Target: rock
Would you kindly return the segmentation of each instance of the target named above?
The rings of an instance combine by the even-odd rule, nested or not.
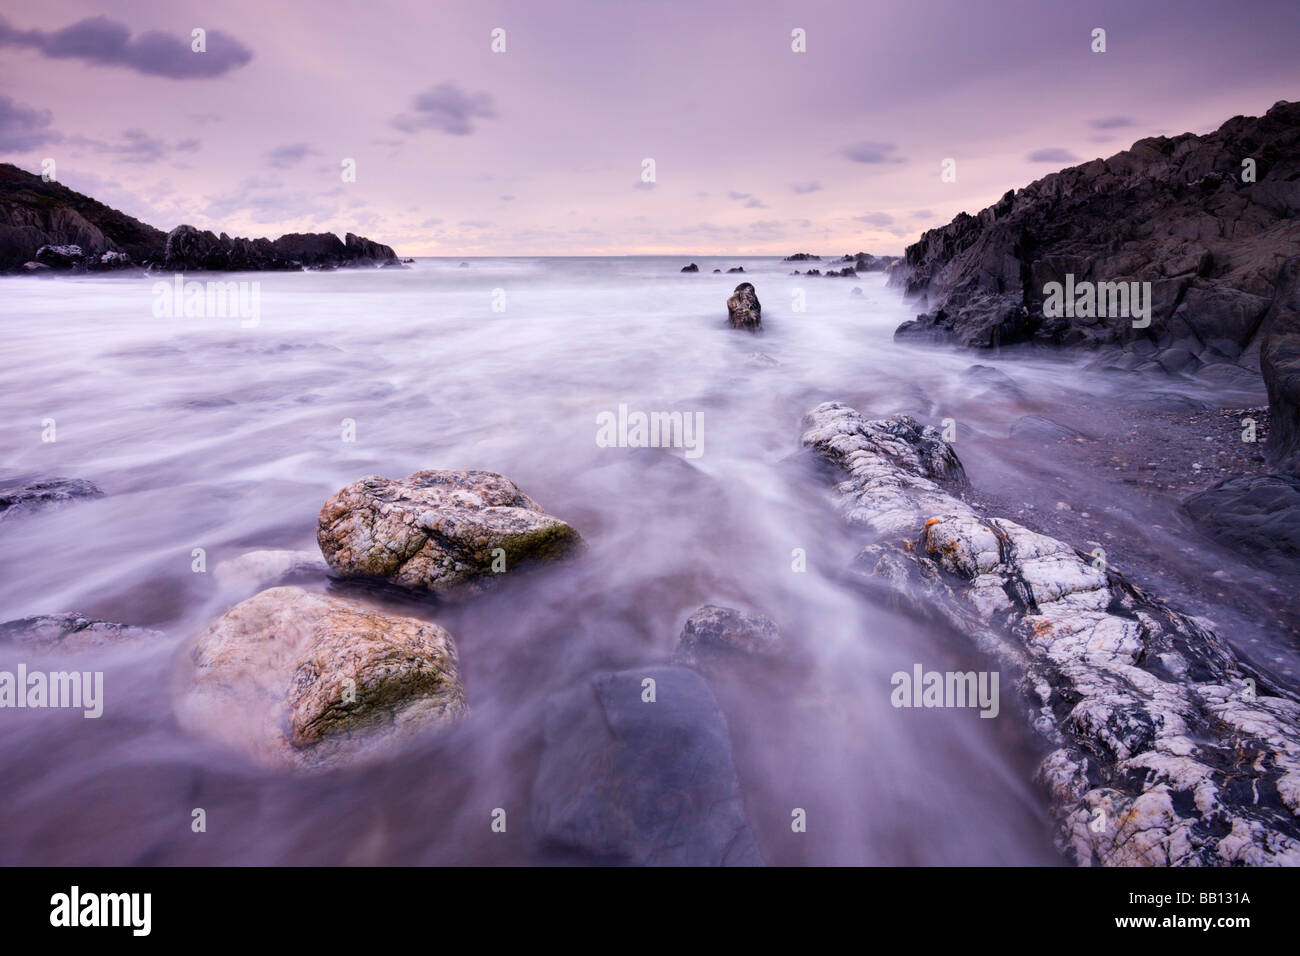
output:
[[[855,287],[851,290],[850,295],[856,297],[861,297],[863,294],[863,290],[859,287]]]
[[[1051,750],[1037,771],[1050,796],[1059,848],[1079,864],[1298,865],[1300,861],[1300,706],[1245,663],[1208,624],[1177,612],[1129,584],[1117,572],[1061,542],[1005,519],[985,516],[934,480],[926,434],[905,416],[871,421],[841,403],[823,403],[804,418],[803,446],[839,473],[833,500],[846,521],[868,533],[856,565],[860,574],[891,586],[902,606],[967,636],[1011,676],[1002,685],[1021,689],[1014,707]]]
[[[716,268],[712,270],[714,274],[717,274],[721,272],[721,270]]]
[[[469,263],[465,261],[459,262],[458,268],[469,268]]]
[[[695,273],[699,272],[699,266],[695,263],[691,263],[679,270],[684,273]]]
[[[1035,442],[1054,442],[1079,437],[1079,433],[1073,429],[1044,417],[1035,415],[1026,415],[1017,420],[1012,427],[1010,437],[1017,440]]]
[[[964,384],[980,393],[994,393],[1005,398],[1015,400],[1025,398],[1024,392],[1014,380],[1000,369],[984,365],[973,365],[963,371],[962,376]]]
[[[730,327],[756,331],[761,329],[761,306],[751,283],[743,282],[737,286],[727,303]]]
[[[1287,261],[1280,272],[1277,294],[1263,322],[1264,329],[1260,363],[1271,406],[1272,426],[1266,449],[1271,464],[1279,470],[1291,474],[1300,474],[1300,255]]]
[[[745,360],[745,364],[750,367],[765,368],[779,367],[781,365],[780,361],[764,352],[755,351],[748,354]]]
[[[743,273],[744,271],[743,267],[732,267],[727,270],[727,273]]]
[[[318,552],[289,550],[256,550],[218,564],[213,571],[214,578],[223,585],[248,587],[260,589],[279,582],[327,575],[329,570],[328,564]]]
[[[35,260],[39,263],[58,270],[70,270],[80,262],[84,255],[80,246],[73,244],[67,245],[43,245],[36,251]]]
[[[782,260],[788,262],[801,261],[821,261],[821,256],[805,253],[797,253],[786,257]]]
[[[219,236],[182,224],[168,233],[160,266],[164,270],[183,271],[213,270],[222,271],[328,269],[349,266],[383,266],[401,263],[391,248],[348,233],[344,242],[332,233],[310,234],[287,234],[275,240],[232,238],[223,233]]]
[[[1191,374],[1225,356],[1233,358],[1260,344],[1266,312],[1295,310],[1278,300],[1285,285],[1282,267],[1300,248],[1300,105],[1281,101],[1260,118],[1236,116],[1210,134],[1150,137],[1115,155],[1064,169],[1006,195],[974,216],[962,212],[947,225],[928,231],[906,251],[902,264],[889,268],[890,282],[923,299],[924,313],[899,328],[895,336],[982,349],[1028,341],[1045,345],[1134,349],[1140,342],[1169,350],[1156,360],[1165,370]],[[1134,329],[1131,316],[1046,316],[1044,310],[1047,283],[1065,282],[1068,275],[1078,282],[1150,282],[1151,325]],[[1242,181],[1242,159],[1257,159],[1257,181]]]
[[[644,669],[599,672],[551,700],[545,720],[544,747],[532,791],[531,820],[543,846],[602,862],[670,866],[763,865],[762,856],[746,820],[726,723],[707,684],[694,671],[673,667],[649,667]],[[643,701],[643,680],[654,680],[655,702]]]
[[[673,660],[682,665],[706,670],[739,654],[770,655],[776,653],[780,644],[780,635],[776,623],[764,615],[747,613],[728,607],[705,605],[694,612],[688,619],[678,640]]]
[[[855,272],[882,271],[888,270],[900,258],[895,256],[885,256],[877,257],[860,251],[855,255],[846,254],[838,261],[853,264],[852,268]]]
[[[825,277],[857,277],[857,272],[852,268],[846,267],[840,270],[828,270],[825,274],[824,272]]]
[[[102,496],[103,492],[91,482],[81,479],[56,477],[32,481],[16,480],[0,483],[0,521],[19,516],[49,505],[67,502],[77,499]]]
[[[574,553],[581,545],[579,533],[563,521],[548,514],[506,477],[486,471],[432,471],[420,471],[397,481],[373,475],[346,486],[323,505],[318,522],[318,543],[331,569],[341,577],[379,579],[413,589],[444,593],[457,589],[481,590],[505,575],[492,570],[498,548],[504,550],[504,568],[512,572],[519,563],[557,559]]]
[[[294,587],[277,587],[263,592],[229,609],[194,640],[183,658],[177,717],[183,729],[246,752],[263,764],[276,767],[319,768],[386,752],[403,739],[430,728],[447,728],[467,712],[454,641],[445,629],[429,622],[387,614],[348,600],[313,593]]]
[[[1300,478],[1287,475],[1258,475],[1232,478],[1187,498],[1182,507],[1203,533],[1222,544],[1240,552],[1254,562],[1286,575],[1294,574],[1300,555]]]
[[[77,613],[67,613],[41,615],[0,623],[0,644],[26,649],[70,651],[79,651],[107,647],[140,640],[159,638],[163,636],[160,632],[144,628],[92,619]]]

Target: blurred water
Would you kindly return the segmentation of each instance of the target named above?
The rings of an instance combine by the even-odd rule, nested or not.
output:
[[[1019,414],[1115,390],[1075,359],[1024,358],[1006,367],[1031,399],[974,393],[961,373],[980,358],[894,344],[891,331],[914,312],[875,274],[850,279],[789,276],[790,264],[771,259],[698,259],[700,275],[679,274],[682,258],[419,261],[406,270],[228,276],[260,283],[260,324],[246,329],[237,318],[155,318],[150,278],[0,279],[2,475],[66,475],[93,480],[107,495],[0,524],[0,620],[66,610],[164,630],[163,642],[86,656],[60,666],[105,670],[106,715],[98,721],[59,711],[0,711],[0,863],[454,863],[540,860],[525,824],[546,695],[597,668],[666,661],[687,614],[708,601],[764,611],[777,619],[801,662],[776,689],[723,680],[715,688],[729,721],[749,817],[770,863],[1052,863],[1043,801],[1029,782],[1036,751],[1017,725],[1004,681],[1002,718],[982,721],[974,712],[891,708],[889,676],[918,662],[933,670],[984,668],[972,647],[890,612],[841,576],[859,540],[829,512],[823,488],[792,463],[804,411],[831,398],[880,414],[906,410],[934,422],[951,413],[975,435],[1003,436]],[[205,548],[208,568],[259,547],[314,549],[317,510],[338,487],[370,473],[398,477],[423,468],[482,468],[507,474],[546,509],[576,525],[591,546],[585,557],[454,606],[404,602],[400,610],[440,621],[457,638],[472,716],[448,736],[420,741],[388,764],[305,779],[275,774],[178,731],[172,716],[173,665],[178,646],[223,609],[248,596],[191,569],[191,549]],[[596,415],[619,408],[704,414],[703,456],[687,462],[680,451],[598,448]],[[1049,505],[1062,492],[1049,464],[974,449],[969,463],[976,482],[1008,468]],[[764,332],[756,336],[726,328],[725,298],[739,280],[753,281],[764,306]],[[808,833],[790,833],[791,808],[808,809]],[[507,835],[489,831],[494,807],[510,811]],[[194,807],[207,810],[208,832],[190,832]],[[791,572],[793,548],[807,550],[808,573]],[[42,420],[56,420],[57,442],[42,443]],[[356,442],[342,441],[344,419],[355,421]],[[494,290],[504,290],[505,312],[493,312]],[[710,274],[739,264],[745,276]],[[752,364],[756,350],[780,364]]]

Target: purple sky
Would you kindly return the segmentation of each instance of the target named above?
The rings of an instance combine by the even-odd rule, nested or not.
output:
[[[631,0],[522,0],[518,2],[259,2],[120,0],[104,15],[92,3],[48,1],[13,8],[0,22],[0,158],[37,172],[44,157],[55,158],[60,181],[166,230],[182,222],[242,235],[351,230],[392,245],[403,255],[756,254],[898,252],[925,230],[1064,166],[1117,152],[1144,135],[1211,130],[1238,112],[1257,116],[1279,99],[1300,99],[1300,1],[1264,0],[1228,6],[1198,0],[1097,2],[814,2]],[[1093,28],[1106,28],[1107,53],[1090,52]],[[190,52],[194,27],[207,30],[207,53]],[[957,182],[941,182],[941,162],[956,159]],[[506,53],[491,52],[493,28],[505,29]],[[806,54],[791,51],[793,29],[806,30]],[[356,183],[341,181],[344,158],[356,159]],[[655,184],[640,182],[645,158],[655,160]]]

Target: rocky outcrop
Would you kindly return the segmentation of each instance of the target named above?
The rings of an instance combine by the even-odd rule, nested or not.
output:
[[[642,865],[763,865],[762,856],[744,815],[743,797],[732,759],[729,729],[706,682],[690,669],[652,666],[642,670],[602,671],[551,699],[544,725],[544,748],[533,787],[531,806],[532,825],[543,847],[593,861]]]
[[[48,181],[9,164],[0,164],[0,273],[95,272],[142,266],[171,270],[275,270],[361,266],[401,267],[391,247],[349,233],[342,241],[333,233],[284,235],[278,239],[235,239],[183,225],[168,234],[57,183]]]
[[[0,164],[0,272],[20,271],[26,262],[48,263],[37,255],[43,247],[78,247],[77,262],[83,268],[118,268],[133,261],[139,263],[160,251],[166,236],[161,231],[55,182],[45,182],[41,177],[9,164]],[[105,253],[117,254],[104,260]]]
[[[948,225],[927,232],[906,251],[904,263],[890,275],[907,293],[924,297],[925,313],[899,327],[896,337],[949,342],[968,347],[987,348],[1027,341],[1052,345],[1123,348],[1134,352],[1128,367],[1162,368],[1161,355],[1174,352],[1176,371],[1193,371],[1203,364],[1240,362],[1253,367],[1262,322],[1277,298],[1281,265],[1300,254],[1300,104],[1282,102],[1260,118],[1235,117],[1211,134],[1148,138],[1115,155],[1066,169],[1007,194],[975,216],[962,213]],[[1045,315],[1050,283],[1150,282],[1150,326],[1135,328],[1132,316],[1097,316],[1095,307],[1072,317]]]
[[[430,622],[383,613],[349,600],[315,594],[292,586],[268,590],[238,604],[209,625],[191,644],[183,660],[177,715],[183,728],[247,753],[266,766],[316,768],[355,760],[390,749],[403,738],[428,729],[449,726],[467,712],[454,640],[446,630]]]
[[[699,273],[699,266],[695,263],[691,263],[688,265],[681,268],[680,272],[685,273]]]
[[[219,236],[182,224],[168,234],[159,268],[174,271],[216,270],[223,271],[329,269],[350,266],[401,266],[400,262],[391,248],[348,233],[344,241],[331,233],[309,234],[288,234],[275,240],[232,238],[223,233]]]
[[[729,327],[754,331],[761,329],[761,306],[752,283],[744,282],[737,286],[727,302]]]
[[[1300,475],[1300,255],[1285,262],[1280,271],[1277,290],[1263,323],[1260,363],[1270,403],[1271,427],[1266,449],[1273,466],[1291,475]]]
[[[782,260],[788,262],[805,261],[821,261],[821,256],[805,253],[797,253],[786,257]]]
[[[1293,574],[1300,561],[1300,478],[1287,475],[1255,475],[1230,479],[1189,497],[1183,504],[1183,508],[1203,533],[1222,544],[1241,552],[1254,562],[1284,574]]]
[[[749,613],[728,607],[705,605],[695,611],[688,619],[678,640],[673,660],[682,665],[708,671],[718,664],[725,664],[739,655],[771,655],[778,652],[780,644],[780,632],[774,621],[764,615]]]
[[[26,514],[50,505],[65,503],[79,499],[103,496],[103,492],[91,482],[81,479],[54,477],[45,479],[17,479],[0,482],[0,521]]]
[[[1126,581],[1098,555],[1088,555],[1006,519],[984,516],[957,496],[960,462],[931,426],[923,428],[906,416],[873,421],[840,403],[824,403],[805,417],[802,444],[838,472],[834,501],[847,522],[863,530],[865,547],[855,562],[860,574],[889,584],[901,605],[964,633],[1017,678],[1021,713],[1049,748],[1038,775],[1049,792],[1060,848],[1078,863],[1158,865],[1300,864],[1300,704],[1245,665],[1209,624],[1180,614]]]
[[[93,619],[73,612],[41,615],[0,623],[0,645],[21,649],[68,651],[88,650],[163,637],[161,633],[150,629]]]
[[[331,569],[340,577],[382,580],[408,588],[438,593],[481,590],[522,564],[563,558],[575,552],[582,545],[578,532],[562,520],[546,513],[508,478],[488,471],[420,471],[397,481],[373,475],[346,486],[324,504],[318,519],[318,543]]]
[[[900,258],[896,256],[876,256],[862,252],[855,255],[846,254],[837,261],[845,263],[851,263],[853,271],[860,272],[886,271]]]

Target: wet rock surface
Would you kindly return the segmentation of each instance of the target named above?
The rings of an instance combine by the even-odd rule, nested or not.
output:
[[[384,613],[353,601],[309,592],[293,586],[269,589],[233,607],[210,624],[191,644],[182,660],[177,715],[183,728],[249,754],[260,763],[273,767],[314,768],[337,765],[387,750],[408,735],[450,726],[468,711],[454,642],[448,631],[430,622]]]
[[[600,672],[552,698],[545,721],[544,749],[532,791],[532,823],[544,849],[602,862],[644,865],[763,865],[762,856],[744,815],[743,799],[732,758],[730,737],[724,717],[705,681],[691,670],[675,667]],[[654,681],[654,702],[644,701],[646,678]]]
[[[136,641],[162,638],[161,632],[145,628],[93,619],[73,612],[41,615],[0,623],[0,646],[38,650],[79,651],[115,646]]]
[[[459,589],[473,591],[505,578],[517,565],[558,559],[575,553],[582,544],[578,532],[567,523],[545,512],[509,479],[493,472],[432,470],[418,472],[397,481],[373,475],[346,486],[324,504],[318,520],[318,544],[331,569],[340,577],[378,579],[409,588],[443,594]]]
[[[1255,475],[1230,479],[1192,496],[1184,504],[1184,508],[1200,530],[1213,539],[1246,555],[1253,561],[1279,572],[1294,571],[1300,564],[1300,479],[1289,475]]]
[[[986,516],[957,496],[960,488],[935,469],[924,431],[904,417],[872,421],[840,403],[823,403],[805,417],[802,444],[839,473],[834,502],[844,518],[867,535],[855,567],[867,578],[888,583],[914,613],[946,621],[1015,675],[1021,713],[1049,748],[1037,775],[1050,794],[1060,849],[1079,864],[1161,865],[1300,864],[1300,704],[1245,665],[1207,622],[1187,617],[1141,591],[1096,558],[1006,519]]]
[[[96,485],[83,479],[53,477],[41,479],[18,479],[0,482],[0,521],[25,515],[49,506],[61,504],[84,498],[100,497],[104,494]]]
[[[731,328],[744,329],[757,332],[761,327],[761,307],[753,285],[747,282],[738,285],[727,302],[729,324]]]
[[[767,616],[716,605],[705,605],[693,612],[688,619],[678,640],[674,654],[674,661],[685,666],[706,670],[735,659],[739,655],[773,655],[780,649],[780,632],[775,622]]]

